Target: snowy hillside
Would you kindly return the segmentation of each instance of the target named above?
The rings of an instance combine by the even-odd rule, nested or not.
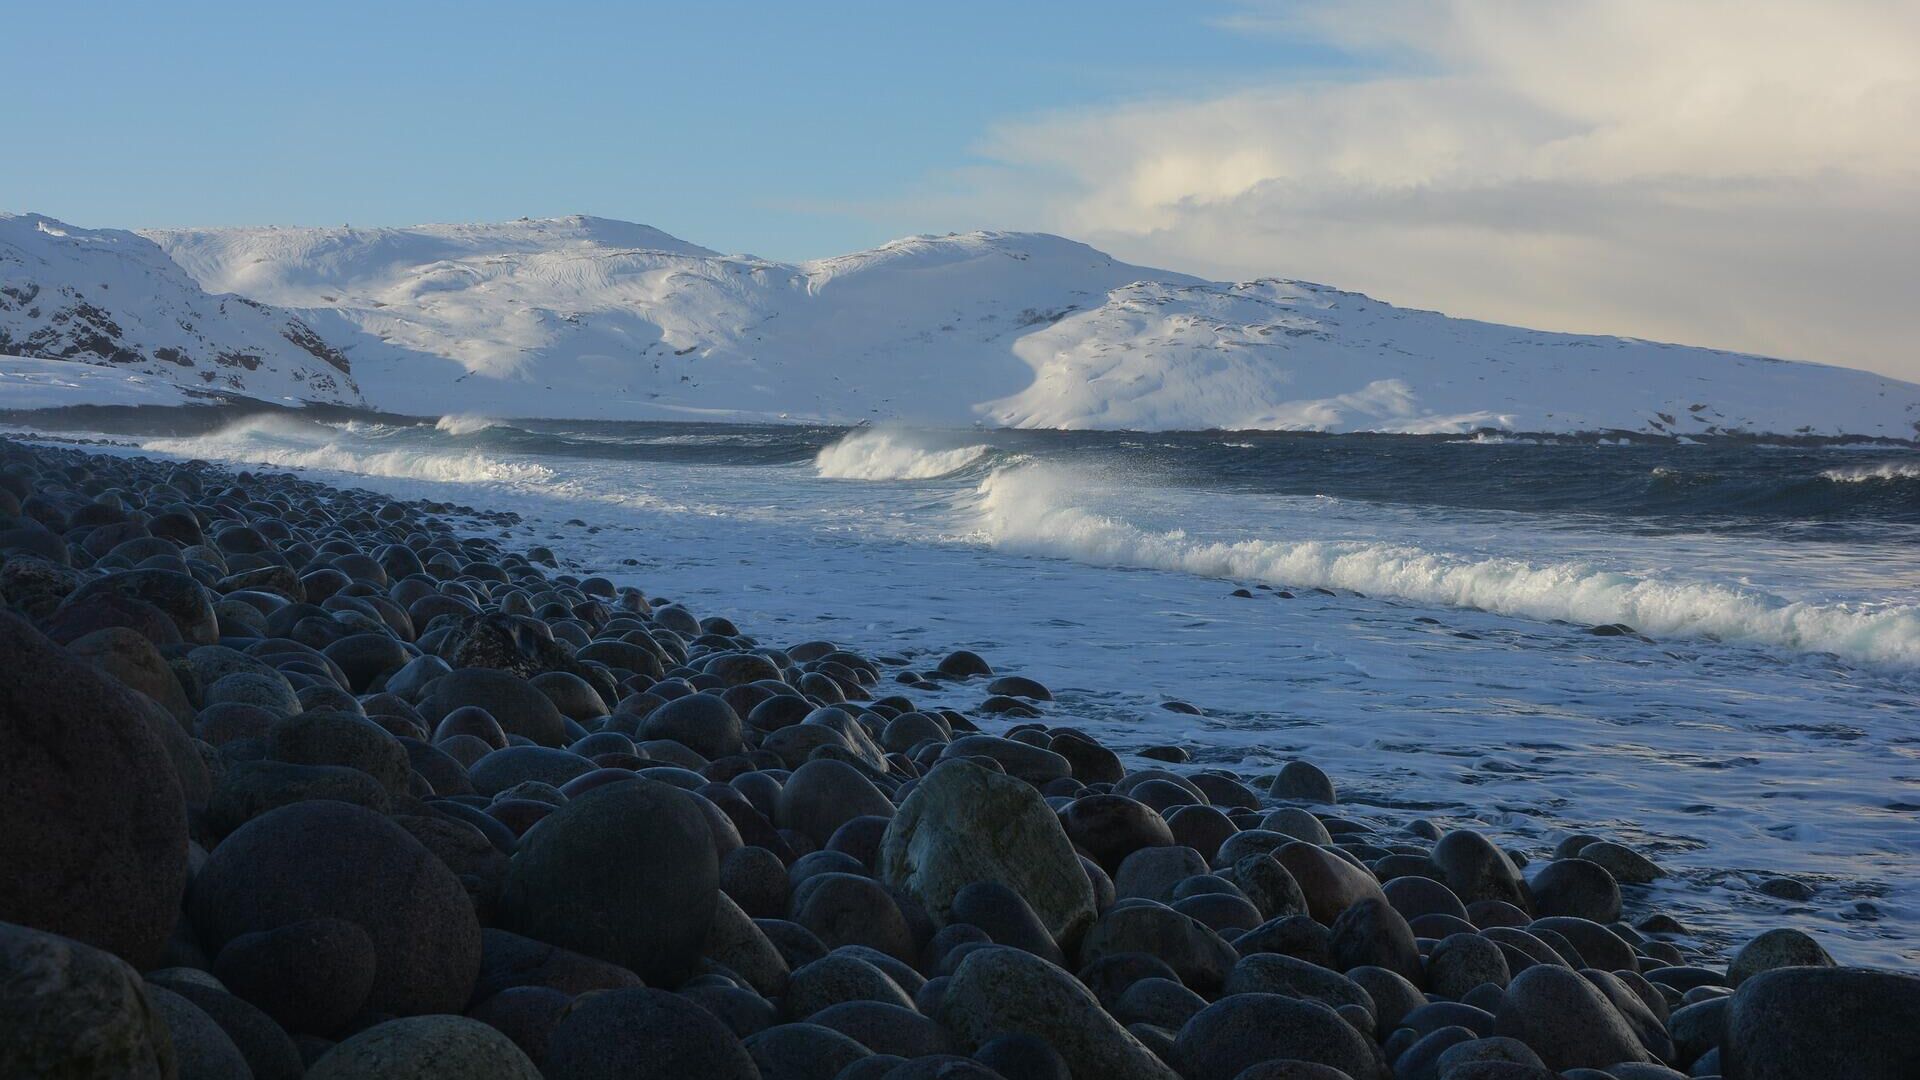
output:
[[[575,217],[499,224],[356,230],[295,228],[153,231],[148,234],[206,287],[293,308],[347,350],[371,401],[394,411],[616,418],[804,418],[1079,428],[1284,428],[1437,432],[1489,427],[1536,431],[1616,429],[1687,434],[1730,430],[1914,437],[1920,417],[1920,387],[1864,373],[1615,338],[1540,333],[1406,310],[1325,287],[1283,280],[1223,285],[1130,265],[1056,236],[983,232],[901,240],[867,252],[794,265],[713,253],[643,226]]]
[[[268,228],[145,231],[157,249],[125,233],[86,233],[35,218],[5,218],[14,233],[45,225],[67,240],[57,250],[140,246],[154,281],[190,276],[210,293],[234,293],[293,313],[190,294],[229,313],[185,321],[287,346],[288,334],[255,323],[295,320],[344,357],[373,407],[405,413],[636,419],[803,419],[1133,429],[1251,428],[1444,432],[1469,430],[1814,433],[1914,438],[1920,431],[1920,386],[1861,372],[1619,338],[1544,333],[1409,310],[1322,286],[1279,279],[1227,285],[1125,264],[1081,244],[1048,235],[986,232],[914,237],[848,256],[797,264],[718,254],[645,226],[587,217],[396,229]],[[127,325],[171,327],[184,283],[133,302],[117,290],[115,317]],[[63,262],[41,279],[8,265],[25,287],[86,289],[90,276]],[[45,357],[76,348],[70,339],[50,349],[13,333],[11,350]]]
[[[151,376],[192,389],[295,402],[363,403],[345,355],[293,314],[245,297],[210,295],[151,241],[127,231],[80,229],[42,216],[0,213],[0,352],[106,366],[120,373]],[[100,385],[101,377],[81,375],[68,383]],[[15,407],[11,400],[0,400],[0,407]]]

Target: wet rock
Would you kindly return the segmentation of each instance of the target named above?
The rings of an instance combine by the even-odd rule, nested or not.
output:
[[[1308,762],[1296,760],[1288,763],[1272,780],[1268,791],[1273,797],[1322,804],[1334,804],[1337,800],[1334,784],[1322,770]]]
[[[691,694],[669,701],[652,711],[640,724],[639,735],[646,739],[665,739],[677,742],[710,760],[739,752],[744,748],[740,718],[723,698],[715,694]]]
[[[1789,928],[1778,928],[1766,931],[1749,941],[1734,955],[1727,972],[1727,984],[1737,988],[1747,979],[1769,970],[1791,967],[1835,967],[1835,961],[1819,943],[1803,932]]]
[[[793,919],[831,949],[846,945],[863,945],[900,960],[910,960],[916,953],[913,931],[895,900],[878,883],[866,877],[845,873],[826,873],[815,876],[796,889],[792,898]]]
[[[1621,896],[1614,878],[1605,868],[1584,858],[1555,860],[1542,868],[1531,883],[1535,913],[1544,916],[1571,916],[1603,923],[1618,919],[1621,909]]]
[[[473,1000],[482,1001],[515,988],[532,987],[554,990],[572,997],[599,990],[622,989],[644,985],[632,971],[614,964],[496,928],[488,928],[483,931],[482,966],[475,985]]]
[[[1338,972],[1289,956],[1271,953],[1258,953],[1244,956],[1234,967],[1223,988],[1223,994],[1280,994],[1290,997],[1317,1000],[1332,1009],[1355,1004],[1371,1015],[1375,1008],[1370,996],[1359,985]]]
[[[1051,781],[1072,775],[1072,767],[1066,758],[1045,748],[1010,739],[981,734],[970,734],[954,739],[942,752],[942,760],[977,756],[991,758],[999,763],[1007,774],[1039,787]]]
[[[1433,849],[1432,858],[1442,880],[1460,900],[1470,905],[1480,901],[1500,901],[1510,904],[1524,912],[1532,909],[1525,882],[1506,854],[1480,834],[1469,830],[1456,830],[1445,834]]]
[[[1577,857],[1602,866],[1618,883],[1641,885],[1649,884],[1665,876],[1665,872],[1655,863],[1624,845],[1606,841],[1596,841],[1580,846]]]

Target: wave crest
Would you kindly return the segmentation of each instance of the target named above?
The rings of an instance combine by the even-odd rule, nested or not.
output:
[[[484,416],[469,414],[448,414],[440,417],[435,424],[435,430],[451,435],[460,436],[476,433],[494,427],[503,426],[500,421]]]
[[[1476,609],[1502,615],[1594,625],[1624,623],[1658,636],[1703,638],[1801,651],[1831,653],[1856,661],[1920,668],[1920,608],[1896,607],[1872,610],[1840,605],[1790,601],[1763,591],[1626,573],[1579,562],[1535,564],[1512,558],[1479,558],[1399,544],[1359,541],[1249,539],[1231,543],[1197,541],[1181,531],[1155,532],[1078,505],[1086,486],[1066,470],[1033,465],[995,470],[979,487],[979,515],[988,542],[995,548],[1067,558],[1094,565],[1149,568],[1285,586],[1336,588],[1430,605]]]
[[[1820,474],[1823,479],[1843,483],[1862,483],[1869,482],[1920,479],[1920,463],[1884,463],[1879,465],[1827,470]]]
[[[290,469],[312,469],[394,478],[463,483],[545,483],[553,478],[553,471],[539,464],[496,459],[476,452],[448,453],[420,449],[370,450],[356,448],[341,441],[341,430],[288,416],[272,415],[248,418],[205,436],[146,439],[143,448],[177,456]]]
[[[815,462],[818,475],[824,478],[874,481],[932,479],[956,472],[982,459],[992,450],[986,445],[975,445],[943,450],[928,449],[914,444],[902,433],[876,430],[856,431],[820,451]]]

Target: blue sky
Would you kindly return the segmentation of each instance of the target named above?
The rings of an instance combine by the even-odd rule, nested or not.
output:
[[[1547,329],[1621,334],[1853,365],[1920,381],[1920,317],[1911,297],[1920,257],[1920,4],[1846,0],[1221,0],[1211,2],[697,3],[34,3],[8,6],[0,208],[41,211],[82,225],[401,224],[589,213],[647,223],[709,247],[788,260],[841,254],[910,233],[990,227],[1056,231],[1138,263],[1225,278],[1285,276],[1335,284],[1405,305]]]
[[[947,205],[916,212],[911,193],[979,162],[978,141],[996,121],[1055,110],[1164,95],[1222,92],[1242,83],[1347,66],[1344,54],[1321,43],[1260,40],[1218,25],[1235,5],[1140,3],[801,4],[783,3],[254,4],[145,5],[19,4],[8,11],[9,83],[30,102],[0,122],[46,150],[4,180],[4,204],[87,224],[127,226],[285,223],[370,225],[587,213],[647,222],[707,246],[786,259],[840,254],[909,232],[970,226]]]

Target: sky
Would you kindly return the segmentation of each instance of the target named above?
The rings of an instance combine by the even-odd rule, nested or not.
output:
[[[791,260],[845,253],[906,234],[997,227],[1059,232],[1136,262],[1220,278],[1295,277],[1360,290],[1395,303],[1547,329],[1617,333],[1857,366],[1920,381],[1920,7],[1904,0],[1228,0],[1184,3],[566,3],[227,4],[184,1],[171,5],[12,3],[5,8],[9,106],[0,111],[0,208],[38,211],[82,225],[403,224],[587,213],[648,223],[708,247]]]

